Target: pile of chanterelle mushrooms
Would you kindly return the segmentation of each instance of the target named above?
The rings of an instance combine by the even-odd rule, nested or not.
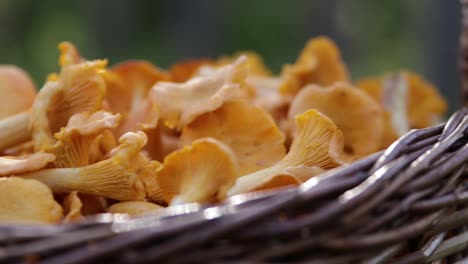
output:
[[[446,109],[446,104],[432,85],[414,73],[402,71],[352,83],[335,43],[324,37],[310,39],[294,64],[286,64],[279,75],[273,75],[257,54],[248,52],[214,60],[206,59],[188,60],[175,64],[167,71],[144,61],[127,61],[108,68],[106,60],[85,60],[70,42],[60,43],[60,73],[51,73],[38,93],[25,72],[13,66],[0,66],[0,223],[55,223],[75,221],[90,215],[105,212],[137,215],[149,213],[169,205],[197,202],[202,203],[215,203],[234,195],[283,186],[300,184],[314,176],[385,148],[409,129],[429,126],[438,121]]]

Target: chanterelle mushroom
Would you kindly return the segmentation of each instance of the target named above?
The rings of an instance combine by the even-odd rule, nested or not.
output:
[[[176,204],[195,202],[214,202],[224,198],[228,189],[231,187],[238,175],[238,165],[235,156],[228,147],[221,142],[217,140],[209,138],[204,138],[193,141],[191,145],[187,146],[168,155],[165,159],[163,165],[157,174],[157,180],[161,189],[161,193],[167,203]]]
[[[49,153],[55,154],[56,158],[54,162],[55,167],[59,168],[80,167],[89,165],[91,159],[90,154],[92,154],[92,145],[96,140],[98,136],[104,136],[100,134],[108,129],[117,127],[120,119],[120,114],[115,115],[102,111],[98,111],[92,114],[82,113],[74,114],[69,120],[67,125],[54,135],[57,140],[53,146],[44,146],[43,150]]]
[[[157,104],[160,112],[160,117],[168,127],[180,130],[198,116],[214,110],[218,108],[226,101],[247,96],[248,92],[243,88],[247,74],[247,69],[245,61],[245,57],[241,57],[232,64],[221,67],[207,76],[195,77],[184,83],[159,82],[152,88],[151,95],[152,100]]]
[[[0,119],[19,113],[28,109],[31,107],[36,95],[36,88],[28,74],[18,67],[11,65],[0,65]]]
[[[302,89],[293,100],[289,112],[289,117],[291,124],[295,116],[309,109],[316,109],[331,119],[343,133],[346,154],[351,158],[359,158],[379,150],[383,133],[383,111],[377,102],[361,90],[357,89],[346,83],[337,83],[329,87],[322,87],[315,85],[310,85]]]
[[[295,117],[297,127],[295,136],[288,154],[281,161],[269,168],[264,169],[238,178],[235,184],[228,192],[228,196],[264,189],[293,184],[299,184],[313,176],[322,172],[326,169],[334,168],[342,164],[341,158],[343,145],[343,135],[332,120],[315,110],[309,110]]]
[[[123,201],[130,200],[143,200],[146,195],[143,183],[136,172],[142,167],[138,159],[140,159],[140,151],[146,143],[146,136],[143,132],[133,133],[130,132],[123,135],[119,140],[120,145],[114,155],[107,159],[87,166],[76,168],[57,168],[41,170],[18,175],[22,177],[35,179],[45,183],[55,192],[69,192],[76,190],[82,193],[95,195]]]
[[[51,191],[45,184],[33,179],[25,179],[13,177],[0,178],[0,222],[3,223],[18,224],[22,223],[27,224],[54,224],[59,222],[62,218],[62,207],[55,201]]]
[[[398,73],[403,75],[406,83],[407,89],[406,110],[410,128],[424,128],[436,124],[447,109],[447,104],[440,94],[435,86],[414,72],[406,71]],[[357,86],[373,97],[376,101],[384,105],[386,104],[389,98],[385,96],[384,81],[386,77],[381,78],[369,78],[363,79],[357,82]],[[404,101],[404,98],[399,99]]]
[[[294,95],[302,89],[306,84],[316,84],[326,86],[330,85],[338,81],[348,81],[348,72],[346,66],[342,60],[339,49],[333,41],[325,37],[317,37],[309,40],[307,44],[294,64],[285,66],[281,74],[283,81],[280,87],[280,91],[284,94]]]
[[[0,157],[0,176],[7,176],[15,174],[19,174],[44,168],[46,165],[55,160],[55,155],[48,153],[37,152],[33,154],[17,157],[11,156],[6,156]]]
[[[284,144],[285,137],[275,124],[274,120],[270,117],[266,111],[246,101],[237,100],[227,102],[215,111],[203,114],[190,123],[183,129],[180,141],[182,145],[189,145],[193,140],[206,137],[211,137],[221,141],[230,147],[235,154],[239,163],[241,176],[270,166],[274,164],[284,157],[286,152]]]

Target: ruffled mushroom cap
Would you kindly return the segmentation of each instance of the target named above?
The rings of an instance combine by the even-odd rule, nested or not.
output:
[[[377,102],[365,93],[345,83],[336,83],[335,85],[325,88],[314,85],[310,85],[302,89],[293,100],[289,112],[289,117],[292,123],[293,118],[298,114],[310,109],[316,109],[331,119],[343,133],[344,137],[345,151],[351,158],[358,158],[376,152],[380,147],[383,133],[384,119],[382,109]]]
[[[152,88],[151,95],[152,100],[158,105],[160,112],[160,117],[169,128],[174,128],[179,131],[198,116],[217,109],[225,102],[233,99],[247,97],[248,93],[244,88],[245,79],[247,75],[246,61],[245,57],[241,57],[232,64],[221,67],[209,75],[200,77],[195,77],[184,83],[159,82]]]
[[[148,62],[142,61],[128,61],[116,65],[112,67],[111,71],[119,76],[123,80],[124,88],[120,87],[118,91],[109,91],[106,97],[111,108],[116,110],[123,115],[123,122],[119,132],[122,134],[129,131],[135,132],[140,130],[142,125],[156,126],[157,118],[157,112],[155,113],[151,102],[148,97],[148,93],[155,84],[161,81],[169,81],[170,75]],[[109,89],[112,90],[114,86]]]
[[[414,72],[407,71],[399,72],[405,76],[406,84],[408,89],[406,102],[407,116],[410,128],[424,128],[436,124],[438,120],[447,110],[447,103],[441,96],[435,86]],[[383,105],[384,107],[389,98],[385,95],[384,82],[386,76],[382,78],[367,78],[357,82],[357,86],[362,89]]]
[[[86,113],[74,114],[69,120],[67,126],[62,128],[55,136],[57,142],[52,146],[48,147],[44,147],[44,151],[55,154],[56,158],[53,165],[58,168],[80,167],[85,166],[90,164],[90,154],[96,154],[93,151],[93,144],[100,144],[101,142],[95,143],[96,139],[106,130],[117,127],[120,119],[120,114],[114,115],[104,111],[98,111],[92,114]]]
[[[92,195],[88,195],[80,193],[76,191],[72,191],[63,199],[62,206],[64,211],[65,217],[63,221],[66,223],[71,222],[75,222],[83,219],[87,215],[92,215],[100,213],[104,213],[107,206],[107,202],[104,198]]]
[[[209,138],[197,139],[190,145],[185,147],[170,154],[166,157],[162,166],[157,175],[158,183],[161,189],[161,193],[165,201],[169,204],[180,204],[194,202],[206,203],[218,201],[224,198],[228,189],[231,187],[238,175],[238,165],[235,156],[228,147],[221,142],[217,140]]]
[[[103,160],[107,158],[106,156],[114,149],[118,146],[118,144],[117,140],[114,135],[110,130],[104,130],[101,134],[97,136],[91,144],[89,148],[89,154],[88,158],[89,160],[89,164],[92,164]]]
[[[188,80],[193,77],[201,66],[206,65],[214,65],[215,63],[213,60],[209,59],[188,59],[190,60],[185,60],[177,63],[171,66],[169,70],[171,77],[171,81],[174,82],[181,83],[179,82],[184,82]]]
[[[327,86],[339,81],[348,81],[348,70],[341,58],[340,51],[334,42],[328,38],[324,37],[317,37],[309,40],[299,57],[293,65],[285,65],[281,74],[283,81],[280,87],[280,93],[294,95],[307,84],[317,84],[323,86]]]
[[[273,166],[238,178],[235,184],[228,192],[229,196],[260,190],[288,185],[297,185],[322,172],[326,169],[330,169],[344,164],[341,160],[343,144],[343,135],[332,120],[315,110],[309,110],[295,117],[296,125],[296,135],[293,141],[289,152],[283,159]]]
[[[239,52],[231,56],[221,56],[215,64],[221,66],[233,63],[236,59],[242,56],[246,57],[246,61],[248,68],[249,75],[268,77],[268,76],[272,76],[272,73],[264,63],[262,57],[258,54],[254,52],[250,51],[242,51],[244,52]]]
[[[47,165],[55,160],[55,155],[48,153],[37,152],[37,153],[19,157],[10,156],[6,156],[0,157],[0,176],[7,176],[15,174],[19,174],[27,172],[41,169],[47,166]]]
[[[114,204],[107,208],[107,212],[110,213],[127,214],[131,216],[137,216],[149,214],[164,208],[164,207],[161,206],[153,203],[142,201],[128,201],[126,202],[121,202]]]
[[[34,83],[26,72],[16,66],[10,65],[0,65],[0,119],[25,111],[31,107],[37,92]]]
[[[63,223],[75,222],[80,220],[84,218],[81,212],[83,205],[79,197],[78,198],[78,193],[77,191],[73,191],[67,195],[64,200],[62,204],[65,216],[63,221],[65,222]]]
[[[84,61],[84,60],[79,53],[76,47],[70,42],[65,41],[60,43],[59,42],[58,48],[60,52],[59,61],[59,66],[64,67],[80,63]]]
[[[146,143],[146,136],[143,132],[133,133],[130,132],[123,135],[119,140],[120,144],[113,156],[107,159],[84,167],[74,168],[62,168],[46,169],[18,175],[22,177],[36,179],[46,184],[55,192],[70,192],[75,190],[81,193],[95,195],[122,201],[131,200],[144,200],[146,195],[144,185],[137,172],[143,166],[141,163],[141,150]]]
[[[398,139],[399,135],[394,127],[392,119],[395,117],[392,114],[393,109],[387,109],[383,102],[383,98],[381,95],[381,80],[376,78],[367,78],[359,80],[356,84],[356,87],[363,90],[375,100],[383,107],[383,122],[384,124],[383,129],[383,133],[381,142],[380,149],[385,149],[397,139]],[[402,100],[406,98],[394,98],[398,100]],[[405,120],[407,119],[405,112]],[[404,110],[406,111],[406,106]],[[406,105],[405,101],[404,104]]]
[[[0,223],[19,224],[53,224],[57,223],[61,220],[63,215],[61,206],[55,201],[51,191],[47,186],[37,180],[17,178],[15,177],[0,178]]]
[[[87,112],[92,113],[100,109],[102,105],[102,101],[106,90],[105,82],[98,72],[106,66],[106,61],[89,61],[62,68],[58,81],[48,81],[39,92],[33,105],[31,116],[31,126],[34,145],[36,151],[41,151],[44,147],[48,147],[54,144],[55,140],[53,134],[59,131],[62,127],[66,126],[70,117],[76,113]]]
[[[133,132],[142,131],[146,133],[148,137],[148,143],[145,148],[152,158],[160,158],[160,135],[157,129],[159,117],[157,106],[150,100],[148,94],[152,86],[160,81],[166,81],[170,79],[170,75],[166,72],[145,61],[128,61],[113,66],[111,70],[103,73],[103,76],[107,83],[108,91],[106,98],[109,108],[113,113],[122,113],[122,120],[121,124],[116,131],[116,135],[119,136],[127,132]]]
[[[412,72],[405,72],[408,83],[409,90],[408,93],[408,117],[411,128],[424,128],[438,123],[443,114],[447,111],[447,103],[440,94],[435,86],[417,74]]]
[[[246,83],[252,87],[255,91],[255,95],[252,101],[254,104],[262,108],[268,112],[274,119],[280,128],[282,128],[287,120],[287,115],[290,104],[292,97],[287,95],[284,95],[279,92],[279,87],[281,83],[281,79],[274,77],[250,76],[246,79]]]
[[[237,100],[239,101],[230,101],[225,103],[215,111],[204,114],[198,117],[183,129],[180,141],[182,145],[188,145],[193,141],[200,138],[209,137],[217,139],[227,145],[235,154],[239,163],[240,171],[241,176],[273,165],[285,156],[284,136],[268,113],[256,106],[245,101]]]

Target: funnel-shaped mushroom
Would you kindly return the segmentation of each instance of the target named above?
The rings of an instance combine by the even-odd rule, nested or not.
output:
[[[110,106],[113,111],[121,113],[123,116],[122,124],[119,128],[120,134],[130,131],[139,131],[143,125],[156,126],[157,122],[157,112],[155,113],[151,102],[148,97],[148,93],[155,84],[161,81],[169,81],[170,75],[148,62],[142,61],[128,61],[119,64],[112,67],[111,72],[117,74],[123,81],[124,87],[113,86],[109,87],[109,92],[106,96]],[[120,90],[113,91],[114,87]]]
[[[245,57],[241,57],[232,64],[224,66],[216,70],[207,76],[195,77],[184,83],[159,82],[152,88],[151,95],[152,100],[158,105],[161,118],[168,127],[180,130],[198,116],[214,110],[218,108],[226,101],[247,96],[246,89],[243,89],[247,72],[246,61]]]
[[[169,72],[170,70],[171,80],[173,82],[184,82],[188,80],[194,76],[198,69],[204,65],[212,65],[216,63],[213,60],[209,59],[188,59],[190,60],[185,60],[177,63],[171,66]]]
[[[280,93],[294,95],[307,84],[316,84],[324,86],[330,85],[338,81],[348,81],[348,72],[346,66],[342,60],[339,49],[333,41],[325,37],[317,37],[309,40],[299,57],[293,65],[288,65],[284,66],[282,73],[283,82],[280,87]]]
[[[38,94],[32,108],[31,126],[33,137],[34,146],[36,151],[40,151],[45,147],[53,146],[55,140],[52,134],[57,132],[68,123],[69,118],[74,114],[84,112],[93,113],[101,108],[102,102],[106,89],[103,78],[99,75],[99,71],[105,67],[106,61],[89,61],[65,67],[63,67],[61,72],[57,81],[48,81]]]
[[[405,100],[407,117],[410,128],[424,128],[436,124],[447,109],[447,104],[438,91],[436,87],[414,72],[404,71],[399,73],[403,75],[406,82],[407,89],[407,98],[400,98],[400,100]],[[389,99],[392,99],[385,91],[384,81],[386,77],[382,79],[376,78],[369,78],[358,81],[357,86],[362,89],[385,107],[388,106]],[[395,109],[388,109],[389,111],[393,111]]]
[[[216,63],[216,65],[225,65],[233,63],[238,57],[244,56],[246,59],[246,63],[248,67],[248,69],[249,75],[266,77],[272,75],[271,71],[268,68],[264,63],[262,57],[258,54],[254,52],[250,51],[242,51],[244,52],[239,52],[231,56],[222,56]]]
[[[146,143],[146,136],[143,132],[133,133],[130,132],[123,135],[119,140],[120,144],[113,156],[107,159],[84,167],[74,168],[62,168],[46,169],[18,175],[22,177],[36,179],[45,183],[55,192],[69,192],[76,190],[82,193],[95,195],[118,200],[142,200],[146,197],[143,183],[136,172],[142,167],[140,160],[140,151]]]
[[[379,150],[383,133],[383,112],[378,103],[365,93],[345,83],[336,83],[335,85],[325,88],[314,85],[310,85],[302,89],[293,100],[289,112],[289,117],[292,124],[294,116],[310,109],[316,109],[331,119],[343,133],[345,142],[345,151],[352,158],[359,158]]]
[[[255,91],[255,95],[252,101],[254,104],[262,108],[268,112],[274,119],[280,128],[283,128],[287,120],[287,113],[293,96],[284,95],[279,92],[279,87],[281,83],[281,79],[275,77],[253,76],[249,76],[246,81]]]
[[[228,196],[236,195],[253,191],[289,185],[297,185],[316,175],[321,173],[325,169],[333,168],[343,164],[340,158],[342,154],[343,142],[343,135],[332,120],[315,110],[309,110],[299,115],[295,118],[296,122],[296,134],[288,154],[279,162],[271,167],[240,177],[236,181],[235,185],[229,190]]]
[[[51,191],[47,186],[40,182],[35,180],[12,177],[7,177],[5,178],[0,178],[0,223],[19,224],[54,224],[59,222],[62,218],[62,207],[55,201]]]
[[[58,168],[80,167],[85,166],[90,164],[90,154],[92,154],[92,143],[99,144],[95,142],[97,138],[104,131],[118,126],[120,118],[120,114],[114,115],[103,111],[99,111],[92,114],[84,113],[74,114],[69,120],[67,126],[62,128],[59,132],[54,135],[57,141],[53,146],[48,147],[44,147],[44,151],[55,154],[56,158],[53,165]]]
[[[36,89],[34,84],[28,74],[18,67],[11,65],[0,65],[0,119],[25,111],[32,106],[36,93]]]
[[[89,164],[95,163],[103,160],[107,158],[107,154],[117,147],[118,143],[113,133],[109,130],[104,130],[101,134],[97,136],[91,144],[89,148]]]
[[[209,138],[205,138],[194,141],[191,146],[187,146],[170,154],[165,158],[164,163],[157,175],[158,183],[161,189],[161,193],[167,203],[174,204],[178,204],[194,202],[214,202],[224,198],[228,189],[231,187],[238,175],[238,165],[235,157],[229,148],[219,141]]]
[[[402,73],[397,73],[395,74],[391,74],[387,76],[382,80],[371,78],[360,80],[357,84],[358,87],[373,97],[376,101],[380,103],[384,111],[384,129],[381,147],[382,149],[386,148],[398,138],[408,132],[409,128],[409,124],[407,114],[408,88],[408,83],[404,74]]]
[[[15,174],[19,174],[44,168],[46,165],[55,160],[55,155],[48,153],[37,152],[33,154],[19,157],[10,156],[6,156],[0,157],[0,176],[7,176]]]
[[[166,81],[170,79],[170,75],[166,72],[145,61],[129,61],[114,65],[110,71],[103,72],[103,76],[106,81],[108,92],[105,99],[111,112],[122,114],[122,120],[121,124],[116,131],[116,135],[119,136],[127,132],[133,132],[142,131],[146,133],[148,137],[148,143],[145,148],[152,158],[160,158],[160,135],[157,128],[159,117],[156,105],[150,99],[148,94],[153,85],[160,81]]]
[[[107,212],[112,213],[127,214],[131,216],[138,216],[152,213],[159,210],[165,208],[161,206],[153,203],[142,201],[128,201],[126,202],[121,202],[114,204],[107,208]]]
[[[78,192],[77,191],[73,191],[67,195],[64,200],[62,204],[65,216],[63,221],[66,223],[78,221],[82,219],[83,217],[81,210],[83,206],[82,202],[78,196]]]
[[[228,145],[235,154],[239,163],[240,171],[241,176],[273,165],[285,156],[284,136],[268,113],[260,108],[245,101],[238,100],[224,103],[221,107],[214,111],[201,115],[183,129],[180,141],[183,145],[187,145],[196,139],[207,137],[215,138]]]

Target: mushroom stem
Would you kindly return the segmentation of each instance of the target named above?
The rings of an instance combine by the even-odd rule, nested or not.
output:
[[[30,117],[31,116],[29,111],[26,111],[19,113],[0,120],[0,151],[5,149],[25,142],[31,139],[31,130],[29,129]]]
[[[60,168],[48,169],[17,175],[24,178],[31,178],[42,182],[49,186],[55,193],[68,192],[76,190],[81,193],[101,196],[122,201],[135,200],[144,200],[146,196],[143,183],[136,173],[129,171],[123,166],[119,166],[111,158],[85,167],[75,168]]]

